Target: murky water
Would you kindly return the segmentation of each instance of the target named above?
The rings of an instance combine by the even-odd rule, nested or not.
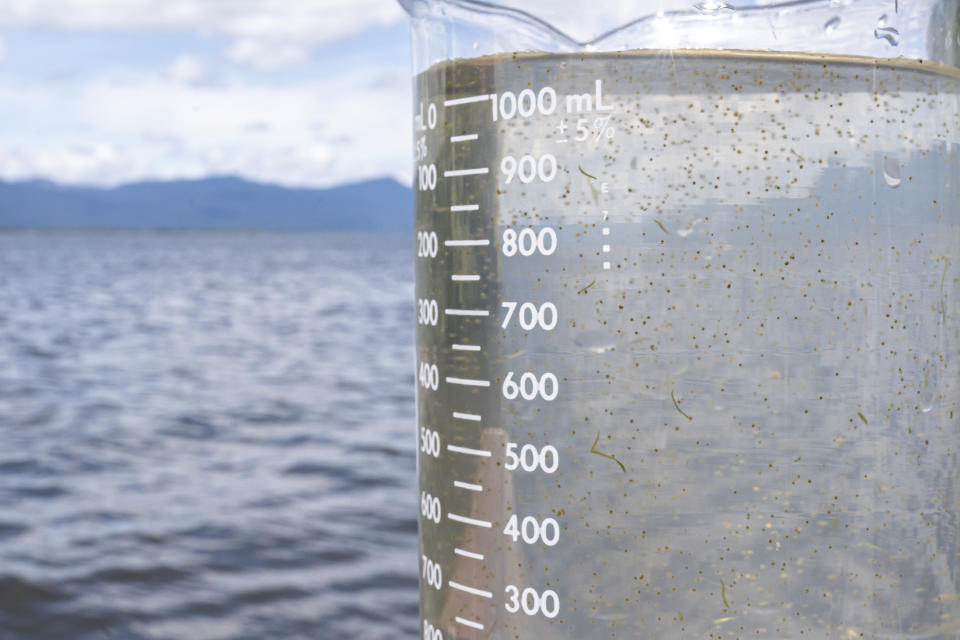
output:
[[[956,301],[960,298],[960,83],[956,70],[903,61],[748,53],[723,55],[679,51],[665,54],[521,55],[449,62],[418,77],[419,104],[495,93],[497,97],[439,108],[436,128],[422,134],[440,176],[436,189],[419,193],[417,229],[439,235],[439,256],[418,259],[417,298],[436,300],[439,308],[487,309],[491,317],[445,316],[418,331],[418,356],[449,376],[492,381],[490,389],[448,384],[419,395],[420,420],[449,444],[491,450],[489,459],[444,451],[436,458],[421,456],[420,487],[441,499],[445,511],[491,522],[489,529],[446,519],[437,524],[421,518],[421,552],[442,565],[445,578],[491,592],[491,597],[422,585],[422,617],[452,637],[767,638],[937,638],[960,633],[957,559],[960,338]],[[558,450],[559,470],[508,471],[507,442]],[[559,543],[525,543],[504,532],[513,515],[558,522]],[[503,384],[526,373],[554,375],[558,385],[525,400]],[[518,612],[513,590],[557,593],[560,611]],[[557,321],[525,321],[518,310],[523,302],[555,305]],[[524,228],[556,237],[524,255],[515,246]],[[490,238],[490,247],[442,246],[446,239]],[[489,166],[489,174],[443,176],[445,171]],[[521,112],[522,90],[543,101]],[[454,350],[450,344],[482,344],[481,352]],[[453,480],[483,485],[481,492],[454,487]],[[470,548],[484,560],[454,555],[454,548]],[[479,281],[452,281],[453,274],[479,274]],[[476,421],[451,418],[453,411],[482,416]],[[455,621],[458,616],[485,626],[482,631]],[[475,212],[449,208],[476,203]],[[449,141],[476,132],[475,141]],[[510,320],[505,302],[518,302]]]

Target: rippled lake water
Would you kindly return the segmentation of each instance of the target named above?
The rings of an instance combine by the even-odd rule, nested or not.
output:
[[[412,269],[406,235],[17,232],[0,234],[0,638],[352,639],[416,637],[417,589]]]

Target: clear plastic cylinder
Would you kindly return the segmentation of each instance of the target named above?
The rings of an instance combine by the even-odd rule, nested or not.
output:
[[[718,0],[680,3],[494,3],[409,0],[414,47],[418,449],[422,637],[426,638],[960,638],[960,578],[957,574],[960,424],[960,91],[958,2],[834,1],[735,6]]]

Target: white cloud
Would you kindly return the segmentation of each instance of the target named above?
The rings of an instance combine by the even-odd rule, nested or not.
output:
[[[15,153],[12,160],[5,159],[0,162],[5,164],[14,163],[18,160],[28,162],[32,167],[31,175],[46,177],[65,175],[85,175],[108,168],[116,168],[119,160],[117,152],[111,145],[102,143],[84,144],[46,149],[38,149],[29,158],[17,157],[22,154]]]
[[[1,38],[0,41],[0,63],[1,65],[4,61],[5,55],[5,47],[4,42]]]
[[[151,74],[101,70],[76,82],[25,82],[0,75],[0,179],[46,178],[65,183],[110,185],[145,179],[177,179],[226,173],[275,184],[324,186],[388,174],[410,180],[410,71],[405,60],[388,59],[365,68],[331,66],[323,76],[306,81],[252,85],[245,74],[223,73],[216,56],[179,55],[173,50],[167,63]],[[317,44],[397,21],[404,14],[393,0],[0,0],[0,29],[36,26],[54,30],[103,32],[142,29],[173,29],[229,39],[226,55],[234,61],[260,69],[273,69],[307,62]]]
[[[367,28],[396,21],[404,14],[395,0],[298,0],[294,2],[277,2],[273,0],[117,0],[6,0],[0,6],[0,24],[11,26],[36,25],[67,29],[114,29],[179,28],[253,37],[275,37],[315,33],[318,42],[355,33]]]
[[[179,56],[163,70],[163,75],[173,82],[183,84],[194,84],[203,81],[206,77],[207,73],[205,64],[200,59],[195,56],[184,54]]]
[[[305,62],[309,57],[309,48],[297,43],[274,42],[270,40],[251,38],[243,38],[236,41],[228,50],[227,55],[231,60],[264,70],[272,70]]]
[[[203,69],[197,60],[177,59],[164,75],[138,80],[99,80],[79,87],[19,86],[0,85],[0,123],[17,123],[0,129],[5,153],[0,154],[0,176],[6,179],[49,178],[60,182],[109,185],[143,179],[168,179],[196,177],[213,174],[231,174],[270,183],[323,186],[383,175],[410,180],[410,84],[406,64],[353,70],[315,83],[264,87],[190,84]],[[387,70],[397,81],[383,82]]]
[[[39,26],[70,30],[184,29],[204,34],[226,36],[234,40],[229,52],[234,59],[267,68],[302,62],[309,57],[310,50],[320,43],[352,35],[371,27],[389,24],[401,19],[403,13],[395,0],[207,0],[200,2],[193,0],[4,0],[0,5],[0,26]]]

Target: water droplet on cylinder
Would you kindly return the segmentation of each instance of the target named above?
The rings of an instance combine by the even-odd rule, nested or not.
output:
[[[609,334],[604,332],[587,330],[578,333],[574,340],[577,345],[593,353],[600,354],[610,352],[616,350],[617,342],[612,339]]]
[[[699,13],[706,15],[714,14],[722,10],[726,10],[733,11],[734,7],[723,0],[703,0],[693,5],[694,9]]]
[[[841,21],[841,19],[837,16],[835,16],[830,19],[824,24],[824,31],[827,33],[833,33],[838,27]]]
[[[897,46],[899,43],[899,32],[896,28],[890,27],[877,27],[874,31],[874,35],[877,40],[882,39],[887,41],[892,46]]]
[[[899,164],[893,159],[889,158],[885,158],[883,162],[883,172],[885,183],[892,188],[896,188],[900,186],[901,182]]]

